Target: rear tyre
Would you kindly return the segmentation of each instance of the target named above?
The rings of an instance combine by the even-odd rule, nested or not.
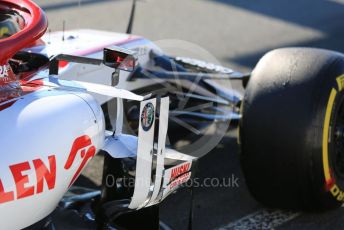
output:
[[[267,206],[288,209],[325,210],[339,207],[344,200],[344,56],[339,53],[325,50],[301,48],[287,48],[272,51],[265,55],[259,62],[253,72],[248,84],[242,107],[242,119],[240,123],[241,161],[243,171],[248,188],[256,199]]]

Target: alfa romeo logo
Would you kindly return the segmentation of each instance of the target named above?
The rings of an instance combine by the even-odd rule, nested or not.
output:
[[[148,131],[151,128],[154,121],[154,105],[151,103],[147,103],[144,107],[141,114],[141,125],[144,131]]]

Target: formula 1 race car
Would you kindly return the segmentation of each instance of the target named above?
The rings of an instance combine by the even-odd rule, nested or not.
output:
[[[164,199],[194,177],[197,161],[216,141],[202,138],[195,140],[209,130],[216,130],[205,138],[217,136],[219,130],[226,133],[230,119],[239,125],[239,140],[241,148],[241,164],[248,187],[254,197],[266,206],[290,209],[317,210],[326,210],[338,207],[344,202],[344,55],[332,51],[306,48],[285,48],[272,51],[265,55],[250,74],[243,74],[221,66],[194,59],[168,56],[156,45],[146,39],[132,35],[89,30],[65,31],[45,34],[47,27],[47,20],[43,11],[34,3],[29,0],[0,0],[0,122],[1,137],[0,186],[0,209],[1,229],[68,229],[72,228],[89,229],[112,229],[159,228],[157,208]],[[73,186],[87,164],[97,153],[104,155],[102,187],[98,190]],[[223,81],[242,81],[245,88],[244,98],[237,91],[223,87]],[[192,142],[181,148],[176,147],[177,142],[185,139]]]

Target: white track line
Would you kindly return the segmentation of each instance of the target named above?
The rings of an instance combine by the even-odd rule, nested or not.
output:
[[[277,210],[262,209],[248,215],[236,221],[232,222],[227,225],[218,229],[223,230],[268,230],[273,229],[295,218],[301,214],[298,212],[287,211]]]

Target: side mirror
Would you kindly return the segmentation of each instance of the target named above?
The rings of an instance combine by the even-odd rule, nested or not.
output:
[[[118,47],[112,48],[114,49],[106,48],[104,50],[104,55],[103,60],[99,59],[84,57],[64,54],[60,54],[52,57],[49,64],[49,75],[58,75],[59,71],[59,61],[63,61],[75,63],[95,65],[99,65],[103,64],[111,68],[132,72],[135,68],[137,61],[136,52]]]
[[[135,52],[127,49],[119,48],[121,47],[118,47],[114,48],[105,48],[104,51],[103,63],[107,66],[113,68],[122,70],[130,72],[134,71],[137,61],[137,59],[135,55]]]

